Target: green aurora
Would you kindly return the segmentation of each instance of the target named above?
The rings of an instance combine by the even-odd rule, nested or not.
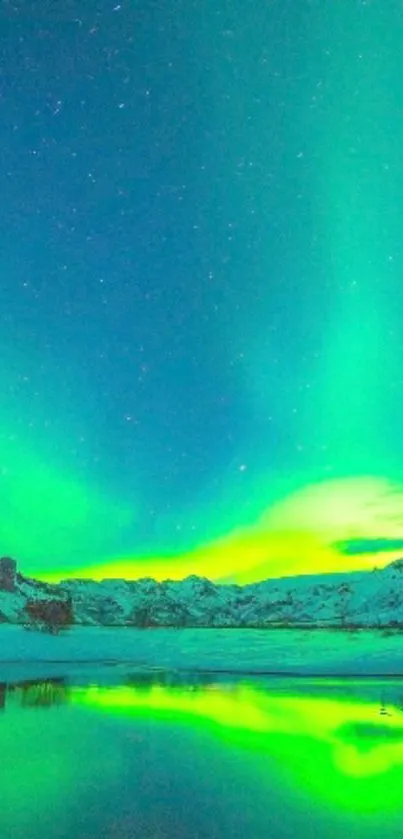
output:
[[[0,364],[5,397],[0,412],[0,552],[17,557],[23,573],[52,581],[68,576],[180,578],[190,573],[245,582],[270,576],[379,567],[400,555],[403,536],[402,357],[400,310],[403,305],[401,234],[403,164],[401,9],[394,0],[314,2],[293,6],[274,2],[270,11],[245,10],[237,1],[218,23],[211,1],[200,11],[180,6],[172,49],[179,49],[176,82],[169,82],[170,47],[159,69],[157,35],[150,42],[154,57],[146,64],[150,18],[134,52],[124,34],[134,21],[116,13],[110,28],[95,35],[125,51],[124,73],[116,58],[116,89],[103,84],[106,70],[86,22],[80,29],[86,66],[78,64],[76,92],[53,46],[51,24],[47,57],[36,54],[31,23],[19,24],[43,93],[52,65],[58,82],[35,128],[19,130],[38,104],[27,102],[37,83],[27,70],[26,94],[19,85],[19,52],[9,70],[16,86],[15,147],[10,147],[10,172],[17,156],[43,146],[28,165],[28,185],[38,201],[38,228],[20,173],[4,197],[20,221],[6,245],[0,294],[4,318]],[[126,219],[146,197],[143,184],[152,195],[166,194],[166,206],[138,215],[124,240]],[[194,105],[183,134],[173,132],[188,98]],[[111,208],[120,188],[125,204],[116,219]],[[134,128],[141,114],[146,122],[144,146]],[[44,169],[61,194],[50,199]],[[63,238],[46,239],[51,218]],[[80,94],[92,73],[100,87]],[[66,68],[76,47],[66,39]],[[11,52],[16,35],[11,27],[5,36]],[[135,161],[137,175],[118,175]],[[80,155],[92,163],[78,173]],[[185,210],[176,198],[191,194]],[[77,139],[81,118],[86,141]]]

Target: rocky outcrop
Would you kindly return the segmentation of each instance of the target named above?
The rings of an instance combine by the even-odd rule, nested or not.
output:
[[[20,623],[28,627],[44,629],[56,632],[61,628],[74,622],[71,600],[68,594],[62,587],[27,578],[18,572],[16,560],[4,556],[0,561],[0,623]]]
[[[0,557],[0,592],[3,591],[13,592],[16,588],[17,562],[9,557]]]
[[[61,599],[49,599],[36,599],[28,600],[25,605],[26,621],[36,628],[45,629],[55,634],[62,629],[66,628],[74,623],[71,598]]]

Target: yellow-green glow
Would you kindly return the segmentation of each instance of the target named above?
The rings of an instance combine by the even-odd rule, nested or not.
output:
[[[388,714],[381,715],[379,703],[342,696],[305,695],[263,690],[246,683],[235,687],[215,685],[189,690],[155,684],[148,688],[121,687],[109,688],[95,687],[75,689],[72,698],[73,703],[108,713],[132,717],[145,715],[186,721],[190,724],[208,725],[230,742],[241,743],[245,748],[259,749],[262,773],[264,774],[264,754],[274,755],[284,764],[292,765],[297,785],[304,785],[327,801],[357,811],[377,812],[400,807],[403,770],[403,710],[393,705]]]
[[[380,568],[400,555],[402,551],[363,552],[354,556],[345,554],[339,544],[351,540],[398,539],[403,531],[403,486],[385,479],[366,476],[359,478],[348,478],[319,482],[296,491],[265,510],[255,524],[244,528],[237,528],[226,536],[209,544],[199,546],[187,553],[148,557],[134,556],[95,565],[84,565],[75,572],[77,576],[99,579],[121,577],[132,579],[151,576],[158,580],[169,578],[181,579],[190,574],[204,575],[214,580],[229,579],[242,583],[273,577],[301,574],[367,569],[376,564]],[[38,568],[38,575],[50,580],[59,580],[69,575],[67,569],[61,569],[52,574],[41,575]]]
[[[0,553],[15,556],[24,574],[52,582],[71,576],[181,579],[190,574],[243,583],[271,577],[380,567],[399,556],[398,541],[403,538],[402,404],[403,390],[400,312],[402,308],[402,13],[397,0],[334,0],[289,4],[249,4],[247,13],[235,3],[222,32],[213,5],[192,4],[186,26],[192,33],[192,62],[170,87],[157,60],[152,102],[168,105],[131,124],[132,99],[117,113],[114,95],[99,103],[94,136],[78,129],[86,96],[77,93],[78,114],[71,99],[71,80],[61,67],[59,99],[72,104],[46,123],[49,74],[45,58],[33,59],[35,90],[4,91],[5,126],[12,126],[8,182],[16,219],[31,200],[21,160],[28,160],[38,213],[36,232],[25,209],[6,247],[0,273],[2,328],[0,336]],[[160,137],[172,139],[172,125],[182,125],[181,101],[194,101],[191,115],[175,138],[183,173],[163,145],[154,145],[154,118],[161,118]],[[148,208],[139,209],[137,191],[127,187],[126,158],[136,161],[142,142],[152,168],[138,181]],[[88,61],[81,78],[101,78],[105,70],[102,48],[87,56],[85,45],[70,58]],[[53,209],[43,188],[41,168],[60,189],[60,207]],[[127,87],[149,60],[147,39],[144,55],[133,49]],[[101,176],[81,172],[93,142]],[[203,97],[193,96],[207,62],[210,68]],[[12,26],[6,34],[12,60],[19,60]],[[122,224],[116,224],[114,201],[127,201]],[[203,158],[203,173],[188,150],[194,141]],[[136,248],[125,240],[132,218],[136,221]],[[65,155],[61,135],[75,138],[75,151]],[[111,114],[118,118],[123,139],[117,147]],[[30,141],[20,128],[34,112]],[[74,216],[79,192],[84,226]],[[48,248],[50,222],[56,237]],[[116,51],[123,35],[116,26]],[[124,181],[116,192],[116,172]]]
[[[180,726],[186,726],[186,750],[193,749],[196,758],[210,754],[214,739],[219,746],[213,753],[231,760],[217,763],[217,784],[231,782],[231,762],[248,767],[258,800],[264,801],[274,782],[291,808],[303,797],[314,819],[324,813],[336,837],[340,817],[367,819],[368,825],[400,817],[403,774],[403,714],[400,684],[373,680],[360,682],[269,680],[252,679],[234,683],[206,681],[168,685],[157,681],[155,673],[148,681],[111,687],[62,685],[55,691],[53,707],[47,685],[28,685],[7,693],[5,709],[0,718],[2,808],[0,814],[0,828],[14,823],[29,833],[31,819],[46,819],[50,812],[64,819],[60,802],[84,802],[94,788],[104,790],[126,782],[129,765],[134,774],[144,771],[144,756],[150,757],[149,780],[153,786],[153,749],[148,753],[148,741],[164,743],[164,724],[178,736],[178,766],[173,767],[170,758],[158,771],[182,781]],[[383,692],[388,694],[387,707],[380,703]]]

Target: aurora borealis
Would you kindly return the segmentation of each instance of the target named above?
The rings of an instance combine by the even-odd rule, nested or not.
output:
[[[1,140],[0,409],[0,553],[17,557],[23,573],[51,580],[69,576],[182,577],[190,573],[243,582],[275,575],[380,567],[400,555],[403,547],[403,386],[400,311],[403,305],[401,224],[403,167],[402,12],[397,0],[306,0],[253,5],[188,1],[142,4],[138,1],[70,3],[61,9],[47,0],[40,4],[2,4]]]

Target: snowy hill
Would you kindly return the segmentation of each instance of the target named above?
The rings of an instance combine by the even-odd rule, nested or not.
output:
[[[4,557],[0,562],[0,622],[35,626],[44,613],[51,624],[70,625],[160,627],[214,627],[319,626],[332,627],[365,626],[403,626],[403,559],[397,560],[382,570],[333,574],[311,575],[268,580],[248,585],[217,585],[204,578],[191,576],[181,581],[166,581],[159,583],[149,578],[135,581],[117,580],[96,581],[72,579],[53,585],[26,578],[19,573],[13,560]]]

